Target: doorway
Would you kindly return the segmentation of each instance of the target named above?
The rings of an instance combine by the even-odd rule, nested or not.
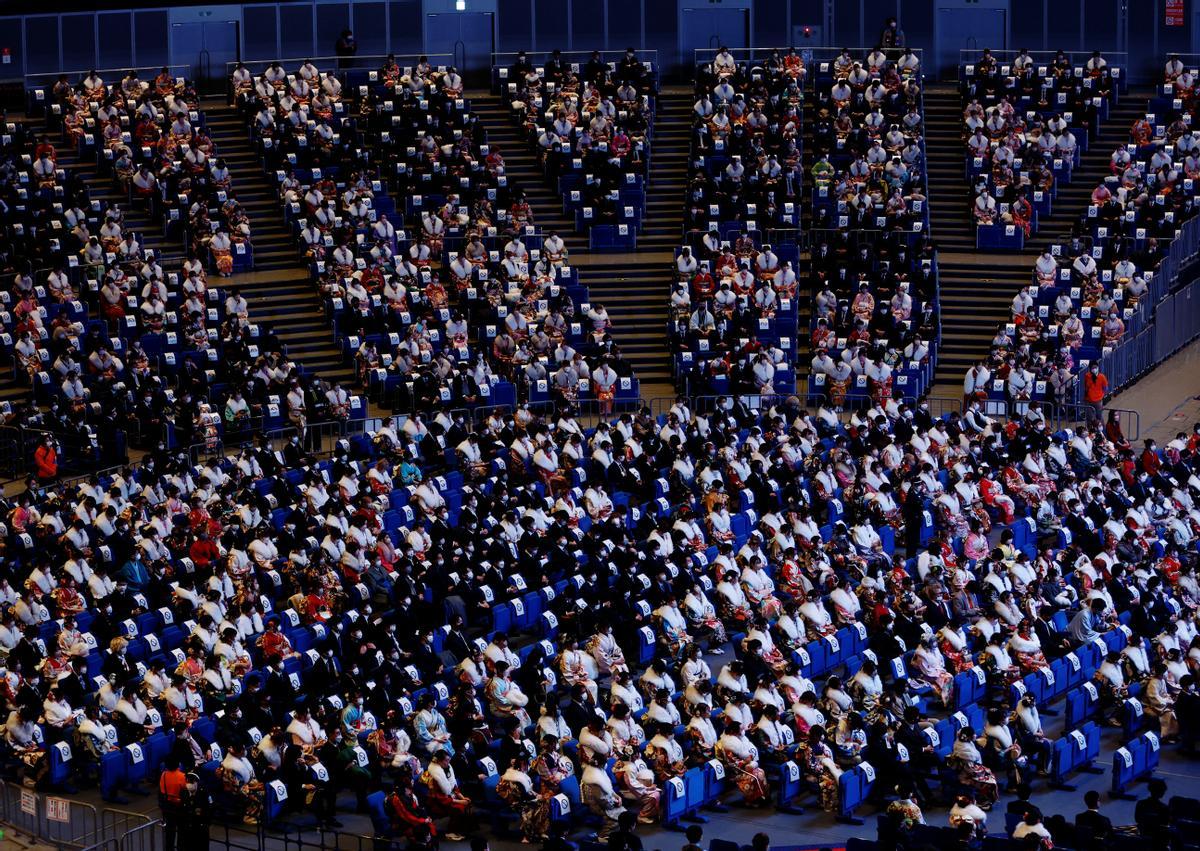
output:
[[[934,70],[938,79],[957,79],[958,69],[961,49],[984,49],[1007,50],[1007,13],[1004,9],[986,8],[938,8],[936,18],[937,65]]]
[[[221,94],[226,90],[226,64],[239,60],[239,22],[233,20],[215,21],[172,23],[170,35],[170,54],[174,63],[188,65],[199,93],[203,95]]]
[[[453,53],[453,60],[466,85],[474,87],[484,85],[490,80],[492,59],[494,47],[494,18],[491,12],[463,12],[459,13],[430,13],[425,16],[425,43],[430,53]]]
[[[744,48],[748,45],[749,10],[745,9],[715,7],[709,8],[685,8],[681,10],[680,25],[680,50],[684,67],[694,71],[696,50],[715,50],[723,45],[731,49]]]

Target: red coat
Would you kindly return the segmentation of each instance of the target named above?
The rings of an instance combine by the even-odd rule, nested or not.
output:
[[[57,454],[54,446],[41,445],[34,452],[34,463],[36,476],[42,480],[54,479],[57,475]]]

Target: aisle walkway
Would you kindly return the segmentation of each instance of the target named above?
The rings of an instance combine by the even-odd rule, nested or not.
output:
[[[557,230],[568,246],[571,264],[584,269],[579,280],[588,287],[593,304],[604,304],[613,324],[613,337],[641,383],[643,398],[651,388],[657,396],[673,388],[665,335],[672,250],[681,243],[689,141],[691,98],[687,87],[665,87],[657,99],[647,180],[645,221],[634,253],[598,254],[589,252],[587,235],[575,233],[574,222],[564,213],[560,196],[546,178],[523,133],[512,123],[508,107],[499,97],[485,92],[470,92],[471,105],[488,134],[489,143],[498,145],[504,157],[508,179],[523,189],[534,213],[535,221],[544,231]]]
[[[1075,169],[1071,182],[1058,186],[1051,215],[1040,220],[1038,232],[1027,241],[1024,252],[980,252],[974,248],[974,230],[970,215],[970,187],[966,178],[962,130],[962,107],[957,85],[935,84],[926,89],[925,102],[931,224],[931,234],[939,249],[943,338],[933,396],[960,395],[962,378],[973,363],[987,355],[990,342],[1000,324],[1009,321],[1011,300],[1023,284],[1030,280],[1033,263],[1044,246],[1067,239],[1074,223],[1085,210],[1092,190],[1107,170],[1112,149],[1127,140],[1132,120],[1144,110],[1147,91],[1129,92],[1113,110]]]

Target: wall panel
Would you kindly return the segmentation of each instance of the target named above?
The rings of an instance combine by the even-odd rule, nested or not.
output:
[[[96,66],[95,14],[74,14],[62,16],[62,42],[63,62],[71,69],[89,69]]]
[[[646,34],[646,48],[656,50],[658,54],[658,60],[665,72],[671,72],[678,60],[678,10],[676,0],[656,0],[653,15],[649,16]]]
[[[170,65],[168,32],[169,26],[168,13],[163,10],[151,10],[137,13],[134,23],[135,30],[134,35],[137,64],[141,66]]]
[[[1046,0],[1011,0],[1010,29],[1013,49],[1027,48],[1032,51],[1043,50],[1047,48],[1044,42],[1043,16]]]
[[[343,30],[349,28],[349,5],[345,3],[316,3],[316,43],[314,51],[317,55],[328,56],[335,55],[335,46]]]
[[[28,57],[27,66],[27,73],[42,73],[63,70],[71,71],[88,69],[64,67],[59,58],[59,16],[33,16],[25,19],[25,40]]]
[[[753,39],[752,44],[759,47],[768,47],[787,46],[790,42],[790,35],[787,30],[787,0],[757,0],[754,5]]]
[[[837,47],[850,46],[858,46],[859,36],[859,17],[857,0],[849,0],[849,2],[835,3],[833,32],[830,44]]]
[[[386,4],[381,2],[372,2],[368,3],[354,3],[353,8],[353,31],[358,44],[358,55],[384,55],[387,51]]]
[[[604,4],[589,0],[570,0],[572,16],[571,26],[572,30],[571,49],[578,50],[603,49],[605,45],[604,20]]]
[[[567,44],[568,23],[567,18],[567,4],[560,0],[535,0],[536,42],[538,50],[566,49]]]
[[[932,0],[902,0],[901,7],[901,27],[904,32],[907,45],[916,49],[920,49],[931,55],[934,41],[934,5]]]
[[[1117,7],[1123,0],[1086,0],[1085,11],[1085,23],[1086,40],[1083,48],[1110,52],[1118,49],[1118,11]]]
[[[420,54],[423,50],[423,41],[420,3],[416,0],[395,0],[390,5],[390,44],[389,51],[398,55]]]
[[[499,40],[498,51],[509,52],[530,48],[532,44],[531,12],[532,0],[498,0]]]
[[[622,50],[630,46],[641,47],[641,26],[642,4],[639,0],[608,0],[609,28],[609,37],[608,50]],[[660,4],[656,2],[653,5],[655,27],[665,14]]]
[[[127,12],[99,14],[99,36],[100,40],[98,64],[103,67],[116,68],[132,65],[132,43],[131,14]]]
[[[273,5],[243,7],[243,42],[244,48],[243,57],[248,60],[268,59],[279,58],[277,7]]]
[[[321,54],[314,50],[313,9],[309,4],[301,5],[283,5],[279,7],[282,42],[281,51],[284,58],[302,58]],[[332,53],[332,40],[328,46]]]

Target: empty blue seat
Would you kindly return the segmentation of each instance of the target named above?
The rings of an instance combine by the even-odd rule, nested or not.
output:
[[[661,813],[664,826],[669,827],[676,827],[688,812],[688,805],[687,786],[683,777],[671,777],[662,785]]]
[[[803,794],[805,786],[803,774],[798,764],[789,759],[778,767],[776,806],[777,811],[793,814],[802,814],[804,810],[793,803]]]
[[[1094,720],[1099,707],[1099,694],[1095,684],[1086,681],[1066,695],[1066,706],[1065,729],[1075,729],[1088,721]]]
[[[525,602],[522,598],[518,597],[512,600],[506,605],[510,606],[513,614],[513,623],[512,628],[518,631],[523,631],[528,629],[530,624],[529,619],[529,614]]]
[[[854,816],[855,811],[868,797],[875,778],[874,768],[868,762],[863,762],[858,765],[843,772],[839,780],[838,812],[837,819],[844,823],[861,825],[863,820]]]
[[[266,783],[264,794],[263,821],[268,824],[276,822],[282,815],[285,803],[288,799],[287,786],[279,780],[273,780]]]
[[[147,747],[143,744],[132,743],[125,746],[123,750],[125,755],[125,784],[136,791],[140,791],[140,787],[147,779],[150,773],[150,768],[147,756]],[[154,735],[162,736],[161,732]]]
[[[703,767],[705,786],[705,798],[707,803],[712,803],[721,799],[725,793],[726,786],[724,765],[718,760],[709,760]]]
[[[376,791],[367,796],[366,800],[368,813],[371,820],[374,835],[379,838],[383,838],[389,836],[391,832],[391,821],[385,809],[386,797],[384,791]]]
[[[844,662],[846,647],[844,641],[843,630],[839,630],[837,634],[825,636],[819,640],[825,651],[825,670],[834,669]]]
[[[105,801],[123,803],[128,801],[118,793],[125,784],[126,772],[126,753],[122,750],[115,750],[104,754],[100,757],[99,776],[99,786],[102,797]]]
[[[173,732],[168,733],[160,731],[148,736],[142,747],[147,767],[145,776],[153,778],[161,772],[164,764],[174,744],[175,736]]]
[[[827,646],[822,640],[816,640],[808,643],[805,648],[809,658],[809,663],[810,669],[809,676],[814,677],[819,677],[826,673],[831,667],[827,662]]]
[[[47,749],[48,759],[48,781],[54,788],[61,788],[69,781],[72,769],[72,751],[70,745],[65,741],[60,741]]]
[[[1122,727],[1122,737],[1124,741],[1128,741],[1138,736],[1145,722],[1145,716],[1142,704],[1136,697],[1128,697],[1122,704],[1119,716]]]
[[[967,671],[955,675],[953,685],[952,709],[959,709],[974,705],[986,696],[986,675],[982,668],[977,666]]]
[[[692,767],[683,775],[687,790],[688,813],[693,813],[702,807],[710,805],[714,799],[710,799],[705,769],[701,767]]]
[[[508,603],[501,603],[491,607],[493,621],[491,628],[493,632],[508,632],[512,629],[514,621],[514,615],[512,606]]]
[[[638,640],[638,656],[640,664],[646,664],[655,656],[656,648],[656,640],[654,632],[649,626],[643,626],[637,630]]]
[[[1099,729],[1095,723],[1087,722],[1080,728],[1070,730],[1053,744],[1051,764],[1051,785],[1056,788],[1069,790],[1075,788],[1065,782],[1065,778],[1077,771],[1096,773],[1092,765],[1099,752]]]

